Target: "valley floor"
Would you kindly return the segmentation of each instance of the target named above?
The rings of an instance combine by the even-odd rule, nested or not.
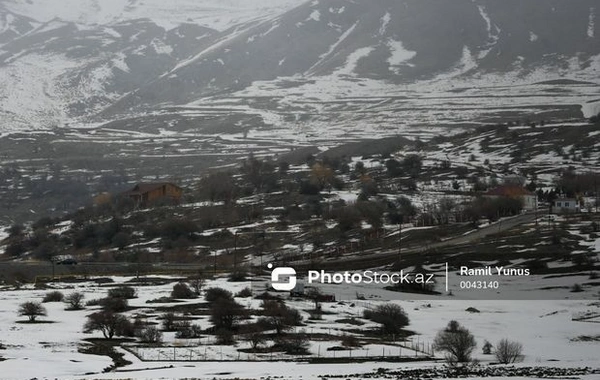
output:
[[[25,288],[21,290],[4,289],[0,294],[0,341],[6,348],[0,351],[0,370],[2,379],[61,379],[252,378],[277,377],[287,379],[313,379],[344,375],[361,379],[365,373],[374,378],[389,378],[381,368],[392,372],[409,369],[443,368],[443,355],[437,352],[434,360],[398,363],[382,361],[351,362],[340,364],[309,364],[305,362],[273,361],[236,361],[237,350],[249,347],[249,343],[242,340],[235,346],[218,346],[204,341],[210,353],[207,361],[171,361],[167,354],[176,351],[178,356],[193,349],[204,350],[202,340],[184,340],[165,333],[163,347],[154,349],[166,352],[161,361],[143,361],[122,347],[116,348],[131,364],[118,368],[116,372],[102,373],[113,362],[108,357],[78,353],[78,346],[85,343],[82,339],[101,338],[100,333],[86,334],[82,332],[85,319],[95,308],[89,307],[80,311],[66,311],[63,303],[44,303],[48,311],[48,316],[39,320],[53,323],[19,323],[24,317],[17,316],[18,305],[24,301],[41,299],[48,291]],[[450,320],[457,320],[471,331],[478,343],[474,356],[485,368],[494,361],[493,355],[483,355],[481,350],[484,340],[494,343],[504,338],[521,342],[524,348],[524,360],[518,367],[575,368],[589,367],[597,372],[573,378],[589,380],[600,378],[599,343],[600,302],[595,301],[573,300],[518,301],[468,300],[441,296],[432,300],[404,299],[396,293],[381,290],[378,295],[364,301],[348,299],[340,302],[323,304],[324,320],[314,321],[305,318],[305,329],[310,335],[333,331],[334,336],[349,327],[338,318],[350,318],[362,315],[362,310],[389,300],[402,306],[410,318],[408,329],[417,333],[404,340],[405,347],[416,343],[428,348],[439,330],[443,329]],[[131,301],[128,316],[143,314],[149,320],[157,319],[159,306],[145,302],[168,294],[176,279],[162,285],[136,287],[139,296]],[[67,293],[75,290],[85,294],[86,300],[99,298],[106,288],[90,281],[73,284],[54,282],[53,287]],[[381,350],[389,356],[396,356],[396,348],[405,360],[412,356],[423,356],[418,352],[392,345],[366,344],[363,349],[370,350],[370,356],[381,355]],[[333,352],[325,350],[332,342],[311,340],[311,356],[331,356]],[[234,292],[244,287],[245,283],[229,283],[223,277],[209,281],[208,286],[221,286]],[[300,299],[288,299],[285,304],[300,310],[304,316],[310,303]],[[250,308],[258,308],[261,301],[250,298],[239,298],[239,302]],[[209,326],[208,316],[192,316],[202,328]],[[115,283],[125,283],[132,278],[114,277]],[[353,355],[347,351],[337,351],[338,358]],[[596,316],[582,321],[574,320],[583,315]],[[467,312],[466,308],[475,308],[480,312]],[[367,322],[361,329],[366,329],[371,326]]]

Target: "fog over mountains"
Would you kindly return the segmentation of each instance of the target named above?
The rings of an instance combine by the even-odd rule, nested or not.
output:
[[[225,119],[234,113],[253,117],[230,122],[243,129],[274,124],[295,128],[301,123],[344,128],[362,122],[385,129],[401,123],[412,125],[493,121],[518,107],[529,107],[526,112],[539,112],[539,107],[583,105],[583,115],[595,112],[600,96],[600,7],[595,0],[452,0],[317,0],[305,2],[290,0],[176,0],[169,2],[154,0],[60,0],[0,0],[0,132],[52,128],[81,123],[99,123],[167,113],[170,127],[185,118],[221,114]],[[456,97],[454,106],[440,113],[431,110],[447,107],[448,101],[439,98]],[[148,123],[166,123],[153,117]],[[527,100],[516,98],[528,94]]]

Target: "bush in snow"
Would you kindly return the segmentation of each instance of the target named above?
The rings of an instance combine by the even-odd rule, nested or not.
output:
[[[500,363],[504,364],[508,364],[522,361],[523,359],[522,350],[523,352],[523,346],[520,342],[510,341],[507,339],[502,339],[496,346],[495,354],[496,358]]]
[[[171,312],[167,312],[161,316],[162,321],[163,320],[162,324],[163,330],[168,332],[177,330],[176,329],[176,318],[177,320],[175,313]]]
[[[179,282],[173,286],[173,289],[171,293],[171,297],[177,299],[191,299],[196,297],[196,293],[185,283],[183,282]]]
[[[210,303],[212,303],[219,299],[228,299],[232,300],[233,298],[233,294],[229,291],[225,289],[217,287],[212,287],[214,288],[210,288],[206,289],[205,294],[205,300]]]
[[[67,310],[79,310],[83,309],[83,304],[84,294],[79,292],[73,292],[66,297],[64,301],[67,303]]]
[[[403,328],[409,324],[409,320],[407,315],[400,305],[389,303],[391,304],[386,304],[380,305],[373,310],[364,310],[364,317],[373,321],[374,322],[381,324],[381,330],[383,334],[399,334]]]
[[[154,344],[161,343],[162,341],[163,336],[161,331],[159,331],[156,327],[152,326],[149,326],[139,331],[137,335],[140,339],[141,342],[146,343],[150,343]]]
[[[308,349],[310,345],[309,340],[303,329],[300,333],[296,334],[290,334],[278,339],[275,344],[274,348],[282,350],[287,354],[294,355],[305,355],[310,353]]]
[[[63,293],[59,291],[51,291],[53,292],[46,293],[42,301],[43,303],[52,302],[62,302],[64,297]]]
[[[216,332],[216,343],[222,345],[231,345],[235,343],[234,335],[233,334],[230,330],[222,328],[223,329],[218,329]]]
[[[136,291],[133,287],[129,286],[121,286],[110,289],[108,292],[108,297],[113,298],[118,298],[129,299],[136,298]]]
[[[469,330],[462,326],[456,321],[450,321],[447,327],[439,332],[434,340],[434,346],[435,350],[446,352],[446,359],[449,364],[454,365],[457,363],[467,363],[471,361],[471,355],[476,346],[476,342],[474,337]]]
[[[38,316],[46,316],[47,312],[45,308],[38,302],[29,301],[29,302],[22,303],[19,307],[18,312],[19,316],[26,316],[29,318],[29,322],[34,322]]]
[[[245,287],[237,293],[236,292],[236,297],[245,298],[251,297],[252,295],[252,291],[249,287]]]
[[[176,330],[175,338],[182,339],[191,339],[200,338],[202,333],[202,329],[200,325],[195,324],[191,324],[191,323],[187,321],[183,321],[176,324]]]
[[[244,307],[236,302],[232,299],[226,299],[220,298],[211,304],[210,309],[210,320],[216,329],[222,329],[231,330],[237,323],[241,319],[246,316],[246,311]]]
[[[486,340],[482,348],[483,352],[483,354],[488,355],[490,355],[492,352],[493,346],[490,342]]]

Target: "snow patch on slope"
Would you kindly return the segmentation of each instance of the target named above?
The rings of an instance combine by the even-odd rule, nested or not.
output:
[[[60,55],[29,54],[20,58],[18,64],[9,63],[0,72],[0,108],[5,122],[0,128],[2,132],[13,129],[42,129],[61,124],[67,120],[65,105],[58,100],[67,93],[68,89],[55,80],[72,69],[78,66],[74,61]]]
[[[107,91],[105,87],[114,75],[114,70],[129,71],[124,54],[118,54],[102,63],[103,58],[99,57],[97,61],[84,60],[77,61],[69,58],[62,54],[48,54],[30,53],[19,57],[17,61],[4,65],[0,70],[0,117],[3,122],[0,126],[0,133],[29,129],[42,130],[65,124],[74,121],[69,115],[68,105],[76,103],[89,103],[89,111],[98,110],[107,105],[106,102],[117,99],[118,95]]]
[[[374,49],[373,47],[364,47],[357,50],[349,55],[344,66],[333,74],[342,75],[352,75],[357,65],[359,60],[363,58],[368,56]]]
[[[335,52],[337,48],[354,30],[358,26],[359,21],[357,21],[341,35],[338,39],[334,44],[330,46],[327,52],[319,56],[319,60],[312,66],[307,70],[306,74],[310,73],[317,67],[323,63],[331,54]]]
[[[130,68],[129,67],[125,61],[126,57],[124,53],[121,52],[116,55],[116,57],[111,60],[112,66],[124,72],[130,72]]]
[[[396,65],[395,71],[398,72],[397,66],[403,65],[407,65],[411,66],[413,65],[406,62],[410,60],[415,57],[417,53],[414,51],[407,50],[403,45],[401,41],[390,39],[386,43],[388,47],[391,54],[387,61],[392,69]]]
[[[538,40],[538,35],[537,35],[531,31],[530,30],[529,37],[530,42],[534,42]]]
[[[154,49],[157,54],[171,55],[173,52],[173,48],[162,41],[158,39],[154,39],[151,43],[152,48]]]
[[[463,46],[463,50],[461,58],[454,67],[454,68],[447,72],[439,75],[435,77],[434,81],[443,81],[451,79],[462,75],[468,72],[473,69],[477,68],[477,62],[475,57],[469,48],[465,45]]]
[[[246,28],[238,28],[233,32],[227,35],[220,40],[210,46],[204,50],[193,56],[181,62],[174,67],[171,71],[164,74],[160,77],[171,75],[178,70],[195,62],[201,58],[205,55],[218,49],[224,46],[228,43],[236,39],[240,35],[246,32],[251,26],[247,26]]]
[[[480,14],[486,24],[486,28],[488,36],[487,48],[481,51],[479,55],[480,59],[485,57],[489,52],[493,46],[497,43],[499,39],[500,29],[496,24],[493,24],[491,19],[483,6],[479,5],[478,8]]]
[[[593,6],[591,9],[590,7],[590,12],[588,21],[587,36],[590,38],[594,38],[595,34],[595,9]]]
[[[26,16],[40,22],[46,22],[56,19],[86,25],[109,24],[130,20],[141,19],[150,19],[156,24],[168,30],[172,29],[184,23],[193,23],[222,31],[235,25],[262,18],[270,18],[302,4],[296,0],[174,0],[167,2],[160,0],[132,0],[128,1],[118,0],[60,0],[60,7],[54,1],[46,0],[5,0],[3,5],[13,13]]]
[[[597,100],[585,103],[581,105],[582,112],[585,118],[589,118],[596,115],[600,114],[600,99]]]
[[[381,26],[379,30],[380,35],[384,35],[387,30],[388,25],[391,20],[391,16],[389,12],[385,12],[387,13],[381,18]]]

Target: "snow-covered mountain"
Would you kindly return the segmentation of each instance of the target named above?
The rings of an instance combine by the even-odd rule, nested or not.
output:
[[[471,112],[473,98],[487,99],[482,108],[490,109],[490,90],[481,94],[481,86],[499,86],[497,92],[506,92],[507,86],[545,82],[547,87],[519,89],[492,103],[502,109],[547,104],[582,104],[600,99],[597,81],[600,75],[600,7],[595,0],[569,2],[562,0],[457,0],[440,2],[436,0],[316,0],[304,2],[294,0],[178,0],[167,2],[156,0],[1,0],[0,11],[0,131],[41,129],[93,120],[101,122],[160,112],[182,115],[197,112],[247,113],[260,116],[265,124],[297,123],[303,120],[329,126],[335,120],[342,128],[362,119],[385,127],[403,120],[414,123],[455,122],[478,116]],[[431,112],[430,107],[440,105],[439,98],[459,93],[455,108],[463,111],[461,117]],[[376,103],[355,107],[351,99],[381,98]],[[404,108],[397,100],[404,97],[421,101]],[[565,82],[546,82],[558,79],[577,80],[565,89]],[[529,95],[528,101],[514,100],[517,94]],[[331,105],[342,100],[349,108]],[[583,107],[594,112],[594,105]],[[404,117],[409,112],[417,118]]]

